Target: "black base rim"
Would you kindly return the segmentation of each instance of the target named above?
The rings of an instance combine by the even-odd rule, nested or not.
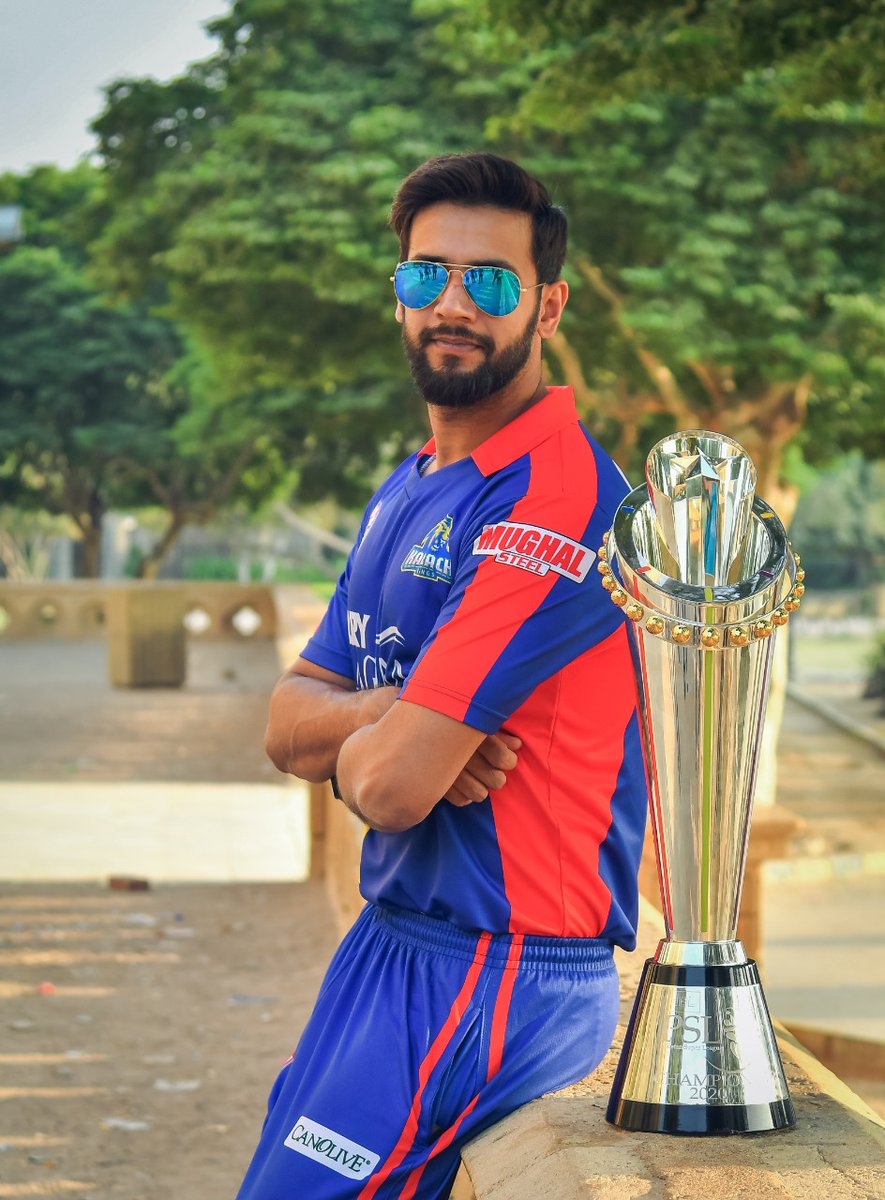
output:
[[[792,1128],[796,1124],[792,1102],[788,1099],[759,1104],[737,1105],[695,1105],[661,1104],[629,1100],[617,1100],[611,1097],[606,1116],[608,1122],[622,1129],[633,1131],[695,1136],[724,1136],[734,1134],[765,1133]]]

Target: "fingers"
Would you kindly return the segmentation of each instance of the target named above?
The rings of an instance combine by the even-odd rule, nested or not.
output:
[[[487,798],[489,791],[494,790],[466,766],[446,793],[446,797],[452,803],[458,806],[465,806],[469,804],[481,802]],[[502,772],[494,772],[503,782],[494,786],[502,786],[506,779]]]
[[[514,769],[518,763],[517,753],[522,747],[522,740],[511,734],[500,732],[488,736],[473,755],[447,792],[446,798],[455,805],[462,806],[483,801],[491,791],[499,791],[507,784],[506,772]]]
[[[478,757],[500,772],[514,769],[518,763],[517,752],[523,745],[519,738],[509,734],[500,733],[487,737],[477,750],[474,758]]]

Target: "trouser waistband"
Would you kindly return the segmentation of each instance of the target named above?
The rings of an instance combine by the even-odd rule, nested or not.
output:
[[[554,937],[524,934],[485,934],[481,931],[468,931],[442,920],[401,908],[368,904],[367,917],[399,941],[418,947],[444,952],[472,960],[483,943],[482,955],[487,963],[507,964],[515,940],[521,940],[520,965],[535,964],[591,971],[607,970],[613,965],[613,945],[604,939]]]

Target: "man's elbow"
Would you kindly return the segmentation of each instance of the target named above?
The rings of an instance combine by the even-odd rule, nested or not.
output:
[[[281,737],[280,731],[269,724],[265,737],[265,752],[275,767],[282,773],[292,775],[311,783],[320,783],[328,780],[332,772],[327,763],[306,748],[300,748],[290,734]]]
[[[405,831],[419,824],[430,811],[438,798],[424,797],[413,782],[397,781],[380,775],[364,777],[357,782],[354,789],[353,800],[356,808],[370,827],[381,832],[395,833]]]

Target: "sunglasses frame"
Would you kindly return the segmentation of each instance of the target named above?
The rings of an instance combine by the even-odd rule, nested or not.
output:
[[[520,295],[544,286],[544,282],[524,287],[517,273],[509,268],[478,264],[460,264],[427,260],[404,260],[396,264],[395,273],[388,278],[396,286],[396,272],[401,267],[408,265],[416,265],[442,267],[447,271],[446,279],[438,295],[421,306],[408,305],[397,296],[397,301],[412,311],[421,311],[437,302],[444,293],[449,284],[453,270],[461,275],[462,287],[470,300],[480,312],[497,319],[511,315],[515,312],[519,302],[510,312],[498,314],[489,312],[480,305],[471,294],[464,281],[464,274],[471,270],[491,269],[504,271],[511,275],[517,282]]]

